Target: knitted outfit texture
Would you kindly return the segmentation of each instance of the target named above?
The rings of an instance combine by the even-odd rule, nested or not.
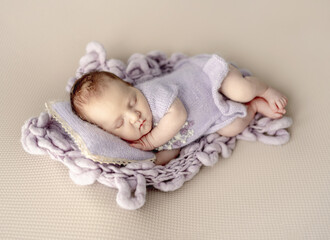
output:
[[[213,133],[229,124],[237,117],[245,117],[247,113],[245,105],[228,99],[218,92],[222,82],[228,73],[228,64],[224,59],[215,54],[211,55],[204,54],[199,55],[179,61],[174,67],[174,71],[166,75],[135,85],[145,96],[149,104],[153,117],[153,123],[156,127],[160,120],[166,113],[177,96],[181,100],[187,111],[188,116],[186,121],[176,136],[163,145],[155,149],[156,151],[164,150],[177,149],[187,145],[205,135]]]

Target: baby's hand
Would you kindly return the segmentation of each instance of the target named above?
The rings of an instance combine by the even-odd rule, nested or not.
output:
[[[155,147],[152,143],[151,145],[148,135],[150,134],[148,134],[135,141],[130,144],[130,146],[135,147],[133,148],[137,148],[141,150],[148,151],[155,149]]]

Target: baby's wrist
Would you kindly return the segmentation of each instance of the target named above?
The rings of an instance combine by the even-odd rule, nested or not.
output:
[[[148,144],[154,148],[160,147],[156,145],[158,144],[157,143],[154,137],[153,136],[152,131],[150,132],[146,135],[145,134],[145,138],[148,143]]]

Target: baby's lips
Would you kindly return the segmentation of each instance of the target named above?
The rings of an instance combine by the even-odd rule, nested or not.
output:
[[[139,129],[141,129],[141,127],[145,124],[146,120],[143,120],[141,124],[140,125]]]

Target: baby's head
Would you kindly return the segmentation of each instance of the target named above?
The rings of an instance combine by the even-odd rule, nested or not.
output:
[[[81,78],[76,81],[71,90],[70,96],[72,111],[83,120],[96,125],[102,129],[127,141],[135,141],[152,130],[152,114],[148,103],[145,97],[140,90],[139,90],[115,75],[109,72],[92,72],[82,76]]]

